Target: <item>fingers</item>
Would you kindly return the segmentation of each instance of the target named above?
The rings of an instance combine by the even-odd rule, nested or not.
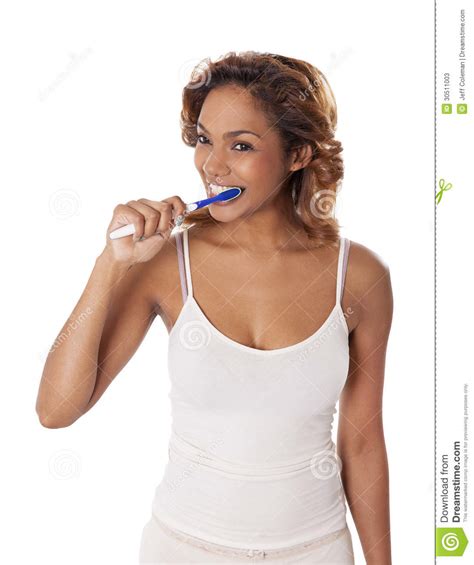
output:
[[[139,233],[143,234],[145,222],[145,217],[133,207],[126,204],[119,204],[114,208],[113,217],[108,230],[129,224],[134,224],[135,234]]]
[[[160,202],[165,203],[170,203],[172,212],[171,213],[173,222],[179,216],[183,216],[187,213],[186,210],[186,203],[178,196],[173,196],[164,199]],[[139,201],[151,206],[155,203],[153,201],[143,198],[139,200]]]
[[[138,202],[143,205],[157,210],[159,214],[158,221],[156,226],[150,226],[150,233],[147,229],[147,221],[145,224],[144,232],[142,237],[146,238],[158,232],[165,234],[164,233],[172,230],[174,226],[174,219],[185,212],[186,205],[179,196],[173,196],[159,201],[154,201],[144,198],[139,199]]]
[[[133,200],[127,203],[128,206],[138,212],[143,217],[143,221],[139,223],[139,230],[135,229],[134,240],[150,237],[156,233],[161,219],[168,216],[169,212],[166,207],[159,202],[154,203],[154,207],[143,203],[143,199],[136,201]]]
[[[137,200],[133,200],[124,205],[120,204],[115,208],[114,213],[115,218],[123,224],[129,223],[133,223],[135,229],[134,240],[146,239],[159,233],[163,233],[170,231],[174,226],[174,218],[185,213],[186,205],[179,196],[173,196],[161,201],[154,201],[144,198]]]

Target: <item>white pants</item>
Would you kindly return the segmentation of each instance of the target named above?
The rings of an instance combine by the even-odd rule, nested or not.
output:
[[[353,551],[351,534],[348,528],[317,540],[288,549],[258,551],[240,550],[207,542],[174,530],[159,521],[153,515],[144,527],[141,538],[139,557],[140,564],[158,564],[163,565],[180,563],[184,564],[193,563],[225,565],[229,564],[263,562],[268,565],[308,564],[315,565],[321,564],[328,565],[354,565]]]

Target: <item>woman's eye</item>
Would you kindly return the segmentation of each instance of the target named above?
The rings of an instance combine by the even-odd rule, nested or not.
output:
[[[239,152],[245,152],[253,150],[253,147],[245,143],[239,142],[241,143],[235,143],[234,148],[238,146],[241,146],[245,149],[238,149]],[[196,139],[199,144],[207,144],[209,143],[209,139],[205,136],[201,134],[197,135]]]
[[[234,147],[238,146],[238,145],[248,148],[244,150],[239,150],[239,152],[244,152],[251,151],[253,149],[250,145],[243,143],[237,143]]]

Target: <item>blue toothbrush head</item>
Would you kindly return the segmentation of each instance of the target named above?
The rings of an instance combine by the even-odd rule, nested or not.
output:
[[[235,198],[239,196],[243,191],[243,189],[239,187],[230,187],[219,194],[211,198],[210,200],[215,201],[227,201]]]
[[[239,197],[245,189],[238,187],[230,187],[219,194],[209,198],[192,203],[187,206],[187,211],[191,212],[198,209],[213,203],[221,201],[226,201]]]
[[[219,194],[209,198],[191,203],[187,205],[184,213],[186,215],[191,212],[209,205],[215,202],[222,201],[227,201],[236,198],[242,194],[245,188],[237,187],[230,187]],[[175,224],[175,227],[179,227],[184,221],[184,215],[178,217]]]

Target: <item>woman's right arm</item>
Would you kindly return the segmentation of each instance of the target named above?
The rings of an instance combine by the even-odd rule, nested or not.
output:
[[[114,262],[105,250],[95,261],[95,265],[81,297],[73,311],[65,323],[48,354],[40,384],[36,406],[36,410],[42,425],[49,428],[68,427],[89,409],[132,355],[145,335],[153,319],[154,306],[149,296],[145,293],[139,272],[142,265],[136,265],[130,268],[126,265]],[[103,342],[104,326],[110,330],[113,323],[118,324],[110,342],[110,337]]]
[[[168,240],[172,227],[166,228],[177,214],[183,212],[185,204],[179,197],[173,197],[157,203],[143,199],[118,208],[106,234],[125,223],[135,223],[136,237],[145,236],[145,241],[136,241],[131,236],[108,242],[102,253],[98,256],[86,286],[75,308],[65,323],[48,354],[40,384],[36,404],[36,411],[42,425],[49,428],[59,428],[71,425],[94,405],[135,352],[145,336],[156,315],[156,295],[148,261],[155,256]],[[165,236],[155,235],[158,230]]]

